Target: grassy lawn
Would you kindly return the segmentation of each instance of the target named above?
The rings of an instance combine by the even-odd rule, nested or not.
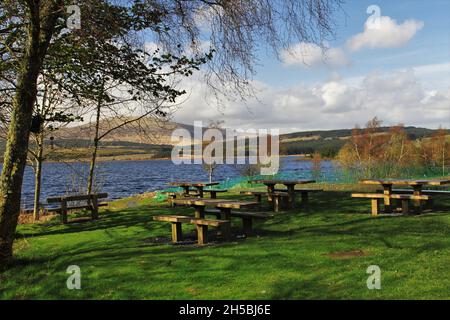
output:
[[[63,226],[56,221],[19,226],[15,247],[16,261],[13,267],[0,275],[0,299],[253,299],[378,299],[383,298],[412,299],[450,298],[450,201],[437,198],[435,213],[418,216],[369,217],[370,205],[369,200],[351,199],[348,191],[330,191],[312,196],[310,213],[297,211],[277,213],[274,219],[256,224],[257,236],[248,239],[238,238],[229,243],[213,243],[202,248],[192,244],[174,245],[162,241],[170,236],[170,224],[152,222],[151,215],[172,213],[177,214],[193,213],[191,209],[179,207],[172,209],[149,198],[139,197],[117,201],[104,211],[100,220],[94,222],[76,223]],[[382,273],[382,290],[368,290],[366,286],[367,275],[366,270],[369,265],[379,265]],[[66,289],[67,269],[69,265],[80,265],[82,275],[80,291]],[[185,234],[194,237],[193,226],[185,226]],[[234,232],[242,230],[237,219],[233,224]],[[238,198],[237,193],[228,193],[225,197]]]

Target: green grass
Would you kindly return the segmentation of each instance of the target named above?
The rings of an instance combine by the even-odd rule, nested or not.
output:
[[[172,209],[151,199],[140,198],[124,199],[113,204],[98,221],[61,226],[56,221],[19,227],[15,249],[16,260],[11,268],[0,275],[0,299],[383,299],[387,298],[402,299],[448,299],[450,295],[450,204],[448,199],[437,199],[435,213],[418,216],[370,217],[369,200],[351,199],[348,192],[339,190],[311,196],[311,212],[281,212],[273,219],[256,225],[257,237],[237,239],[229,243],[214,243],[204,247],[158,243],[151,240],[170,236],[170,225],[151,221],[151,215],[171,213],[184,214],[192,210],[180,207]],[[368,290],[366,286],[368,265],[379,265],[382,273],[382,290]],[[82,290],[67,290],[66,285],[68,265],[80,265]],[[357,250],[364,252],[359,256],[347,256],[345,252]],[[192,225],[183,229],[187,235],[194,236]],[[233,224],[235,232],[240,230],[240,223],[237,219]],[[237,198],[237,194],[227,194],[226,197]]]

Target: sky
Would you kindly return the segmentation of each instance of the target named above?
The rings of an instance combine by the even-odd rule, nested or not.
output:
[[[431,128],[445,127],[450,129],[450,0],[375,1],[347,0],[342,11],[335,16],[336,25],[335,38],[325,43],[326,51],[311,43],[296,43],[288,50],[281,52],[280,59],[266,54],[267,50],[262,44],[258,54],[259,60],[252,83],[257,97],[244,102],[234,99],[226,100],[219,108],[199,74],[182,83],[189,95],[174,114],[173,121],[191,124],[195,121],[202,121],[206,124],[212,120],[223,120],[226,127],[245,129],[276,128],[284,132],[351,128],[358,124],[362,126],[369,120],[376,116],[383,121],[383,125],[403,124]],[[375,11],[366,12],[369,7],[375,5]]]

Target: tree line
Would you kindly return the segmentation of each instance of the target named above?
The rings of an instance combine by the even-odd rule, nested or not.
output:
[[[441,128],[437,130],[430,136],[415,140],[411,139],[402,124],[391,127],[388,132],[380,132],[381,122],[377,117],[367,122],[364,128],[355,127],[349,140],[339,152],[337,158],[344,169],[351,173],[354,178],[374,178],[397,177],[414,174],[421,175],[429,173],[436,175],[445,176],[449,174],[450,160],[450,136],[448,130]]]

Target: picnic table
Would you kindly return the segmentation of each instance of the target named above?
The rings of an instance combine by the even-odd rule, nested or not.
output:
[[[276,191],[275,186],[279,184],[286,186],[286,191],[289,196],[289,208],[293,208],[295,205],[295,197],[296,193],[295,186],[300,185],[313,183],[317,182],[315,180],[305,179],[294,180],[274,179],[268,179],[270,180],[262,179],[258,180],[251,180],[247,182],[254,184],[263,184],[267,186],[268,194],[268,201],[271,202],[273,201],[273,197]]]
[[[252,207],[259,207],[260,203],[255,201],[227,200],[229,199],[204,199],[192,198],[190,199],[177,199],[173,201],[178,205],[192,206],[195,210],[195,220],[190,220],[191,223],[197,221],[207,222],[210,224],[216,221],[221,222],[218,224],[223,224],[223,230],[218,232],[219,235],[223,234],[227,238],[230,234],[231,217],[241,218],[244,233],[247,237],[253,234],[252,228],[253,220],[256,219],[267,219],[273,217],[272,215],[264,212],[254,212],[232,211]],[[205,234],[200,235],[200,229],[199,231],[199,243],[204,243],[208,236]],[[205,214],[216,215],[217,218],[222,220],[209,220],[205,218]],[[184,221],[176,221],[179,226],[179,230],[176,231],[177,234],[181,234],[181,223]],[[206,210],[206,206],[213,206],[217,209],[212,210],[210,209]],[[172,219],[166,216],[161,219]],[[228,225],[224,223],[228,221]]]
[[[392,211],[391,200],[393,195],[395,194],[395,190],[393,190],[393,185],[399,185],[411,187],[413,188],[413,196],[419,198],[424,196],[423,190],[423,186],[441,186],[445,185],[450,184],[450,179],[363,179],[359,183],[370,185],[381,185],[383,188],[385,213],[391,213]],[[421,200],[415,200],[416,211],[419,212],[421,211]]]
[[[195,218],[201,219],[205,219],[205,210],[206,206],[213,206],[218,208],[222,212],[225,219],[229,218],[229,213],[231,209],[240,209],[255,206],[259,206],[259,203],[254,201],[244,201],[224,199],[210,199],[188,198],[183,199],[175,199],[173,202],[178,205],[192,206],[195,210]]]
[[[219,182],[174,182],[170,183],[171,186],[175,186],[183,188],[183,194],[187,197],[190,193],[191,188],[195,188],[197,190],[199,198],[203,198],[204,189],[205,187],[219,185]]]

